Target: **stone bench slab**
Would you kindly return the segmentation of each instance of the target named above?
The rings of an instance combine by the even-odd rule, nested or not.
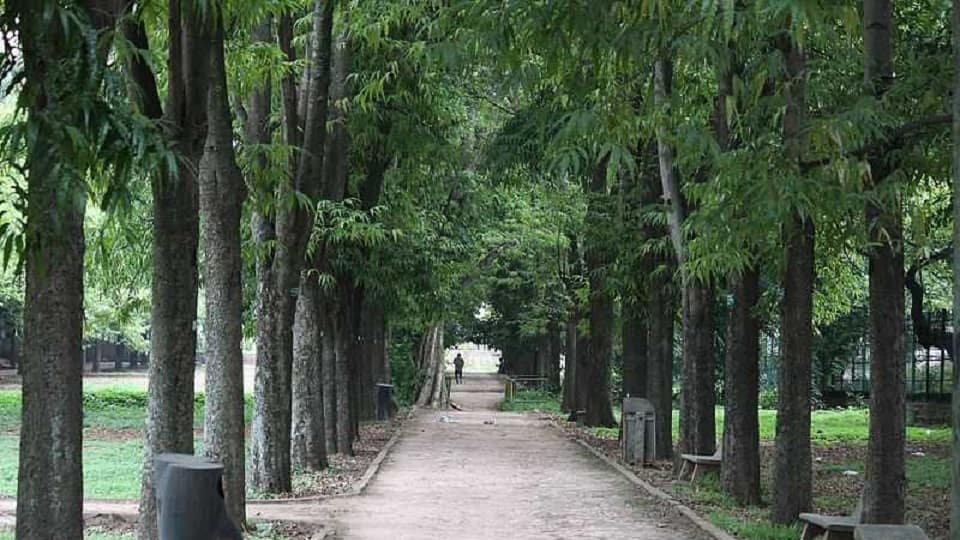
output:
[[[711,465],[715,465],[719,466],[722,462],[722,457],[718,456],[697,455],[689,454],[681,454],[681,459],[694,463],[699,464]]]
[[[854,531],[854,540],[929,540],[928,536],[917,525],[888,525],[864,524],[856,527]]]
[[[853,532],[856,527],[860,524],[857,518],[849,516],[834,516],[810,513],[802,513],[798,516],[800,520],[814,525],[822,529],[827,530],[849,532]]]

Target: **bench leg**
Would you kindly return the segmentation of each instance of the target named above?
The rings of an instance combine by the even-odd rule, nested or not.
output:
[[[702,477],[700,464],[694,464],[693,469],[690,480],[691,484],[696,484],[698,480]]]
[[[686,480],[687,469],[688,467],[688,462],[684,460],[683,459],[678,475],[678,480],[682,480],[680,481]]]
[[[801,539],[799,540],[812,540],[819,536],[826,531],[810,523],[806,523],[802,532]]]
[[[831,531],[829,529],[824,537],[824,540],[853,540],[853,533],[848,531]]]

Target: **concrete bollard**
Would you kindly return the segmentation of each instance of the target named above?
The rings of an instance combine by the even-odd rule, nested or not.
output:
[[[154,459],[154,475],[157,504],[157,517],[160,540],[242,540],[240,529],[227,516],[222,487],[223,465],[203,457],[184,454],[159,454]]]

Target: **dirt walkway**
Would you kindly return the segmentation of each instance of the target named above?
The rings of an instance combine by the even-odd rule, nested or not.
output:
[[[495,376],[466,375],[465,384],[454,388],[453,400],[465,411],[420,411],[404,428],[404,434],[363,496],[337,501],[331,525],[343,539],[416,539],[641,538],[650,540],[703,539],[703,534],[673,510],[644,494],[606,465],[532,416],[495,411],[503,390]]]
[[[455,386],[452,398],[464,411],[421,410],[403,426],[403,434],[362,496],[279,504],[250,503],[247,510],[248,519],[297,522],[323,527],[313,538],[364,539],[543,539],[574,538],[672,540],[709,538],[672,508],[647,495],[587,451],[532,415],[500,412],[495,409],[502,397],[502,385],[496,375],[467,374],[463,385]],[[84,510],[91,523],[136,520],[135,501],[85,501]],[[0,527],[12,526],[15,500],[0,500]]]

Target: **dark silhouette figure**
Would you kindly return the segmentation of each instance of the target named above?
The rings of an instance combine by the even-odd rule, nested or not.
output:
[[[455,374],[455,380],[456,384],[462,384],[463,380],[463,374],[464,360],[461,354],[459,352],[454,360]]]

